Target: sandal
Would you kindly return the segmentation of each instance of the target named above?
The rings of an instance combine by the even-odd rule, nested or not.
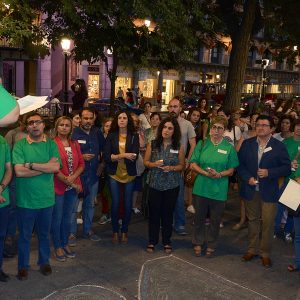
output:
[[[194,254],[196,257],[200,257],[202,252],[202,249],[200,245],[195,245],[193,249],[194,249]]]
[[[295,265],[292,264],[289,264],[287,269],[288,269],[289,272],[298,272],[299,271],[299,267],[298,269]]]
[[[208,258],[212,258],[214,255],[215,249],[209,248],[206,249],[205,257]]]
[[[149,244],[146,249],[147,252],[152,254],[152,252],[153,254],[155,250],[155,246],[151,244]]]
[[[165,245],[164,248],[164,252],[167,254],[171,254],[172,252],[172,246],[168,245]]]

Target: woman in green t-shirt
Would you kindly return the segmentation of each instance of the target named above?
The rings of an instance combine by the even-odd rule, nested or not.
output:
[[[196,256],[200,256],[204,247],[206,247],[206,257],[212,257],[214,253],[219,232],[220,223],[227,198],[228,188],[228,177],[232,175],[235,169],[238,165],[238,159],[236,151],[232,145],[222,137],[227,126],[227,121],[224,117],[218,116],[211,120],[210,136],[206,140],[204,144],[201,140],[197,145],[190,160],[192,170],[198,173],[193,189],[193,204],[195,209],[194,228],[192,241],[194,246],[194,252]],[[206,229],[205,221],[208,211],[210,215],[210,225]]]

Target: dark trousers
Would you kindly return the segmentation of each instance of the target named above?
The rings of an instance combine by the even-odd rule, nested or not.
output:
[[[179,187],[172,189],[161,191],[154,189],[150,187],[149,192],[149,244],[155,245],[159,242],[159,237],[160,225],[162,229],[162,241],[163,245],[170,245],[171,241],[173,217],[175,206],[179,191]]]
[[[194,227],[192,239],[192,243],[195,245],[202,245],[206,243],[208,248],[215,248],[217,239],[219,235],[220,225],[226,202],[207,198],[195,195],[193,195],[193,205],[195,209],[194,223]],[[205,222],[208,212],[210,216],[210,224],[207,226]]]
[[[5,206],[5,207],[0,208],[0,271],[2,268],[3,258],[4,242],[7,230],[8,223],[9,217],[9,206]]]

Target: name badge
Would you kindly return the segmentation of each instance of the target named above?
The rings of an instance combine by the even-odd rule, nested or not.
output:
[[[218,149],[218,153],[227,154],[227,151],[226,150]]]
[[[269,147],[265,148],[265,149],[263,153],[266,153],[272,150],[272,147]]]
[[[170,153],[178,154],[180,152],[178,150],[170,149]]]
[[[78,143],[81,144],[86,144],[86,140],[78,140]]]

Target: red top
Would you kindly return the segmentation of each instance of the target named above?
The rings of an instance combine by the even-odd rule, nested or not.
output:
[[[57,172],[59,173],[54,174],[54,185],[55,193],[58,195],[63,195],[67,186],[65,183],[58,179],[57,174],[60,173],[67,177],[71,174],[69,174],[68,161],[67,154],[63,145],[59,137],[55,137],[54,140],[58,147],[60,155],[62,166],[62,168]],[[78,168],[79,167],[83,167],[83,169],[85,165],[83,157],[81,153],[80,147],[77,141],[72,140],[68,140],[72,151],[73,163],[73,172],[75,172]],[[80,176],[79,176],[75,179],[74,183],[80,185],[82,190],[82,185],[81,183]]]

